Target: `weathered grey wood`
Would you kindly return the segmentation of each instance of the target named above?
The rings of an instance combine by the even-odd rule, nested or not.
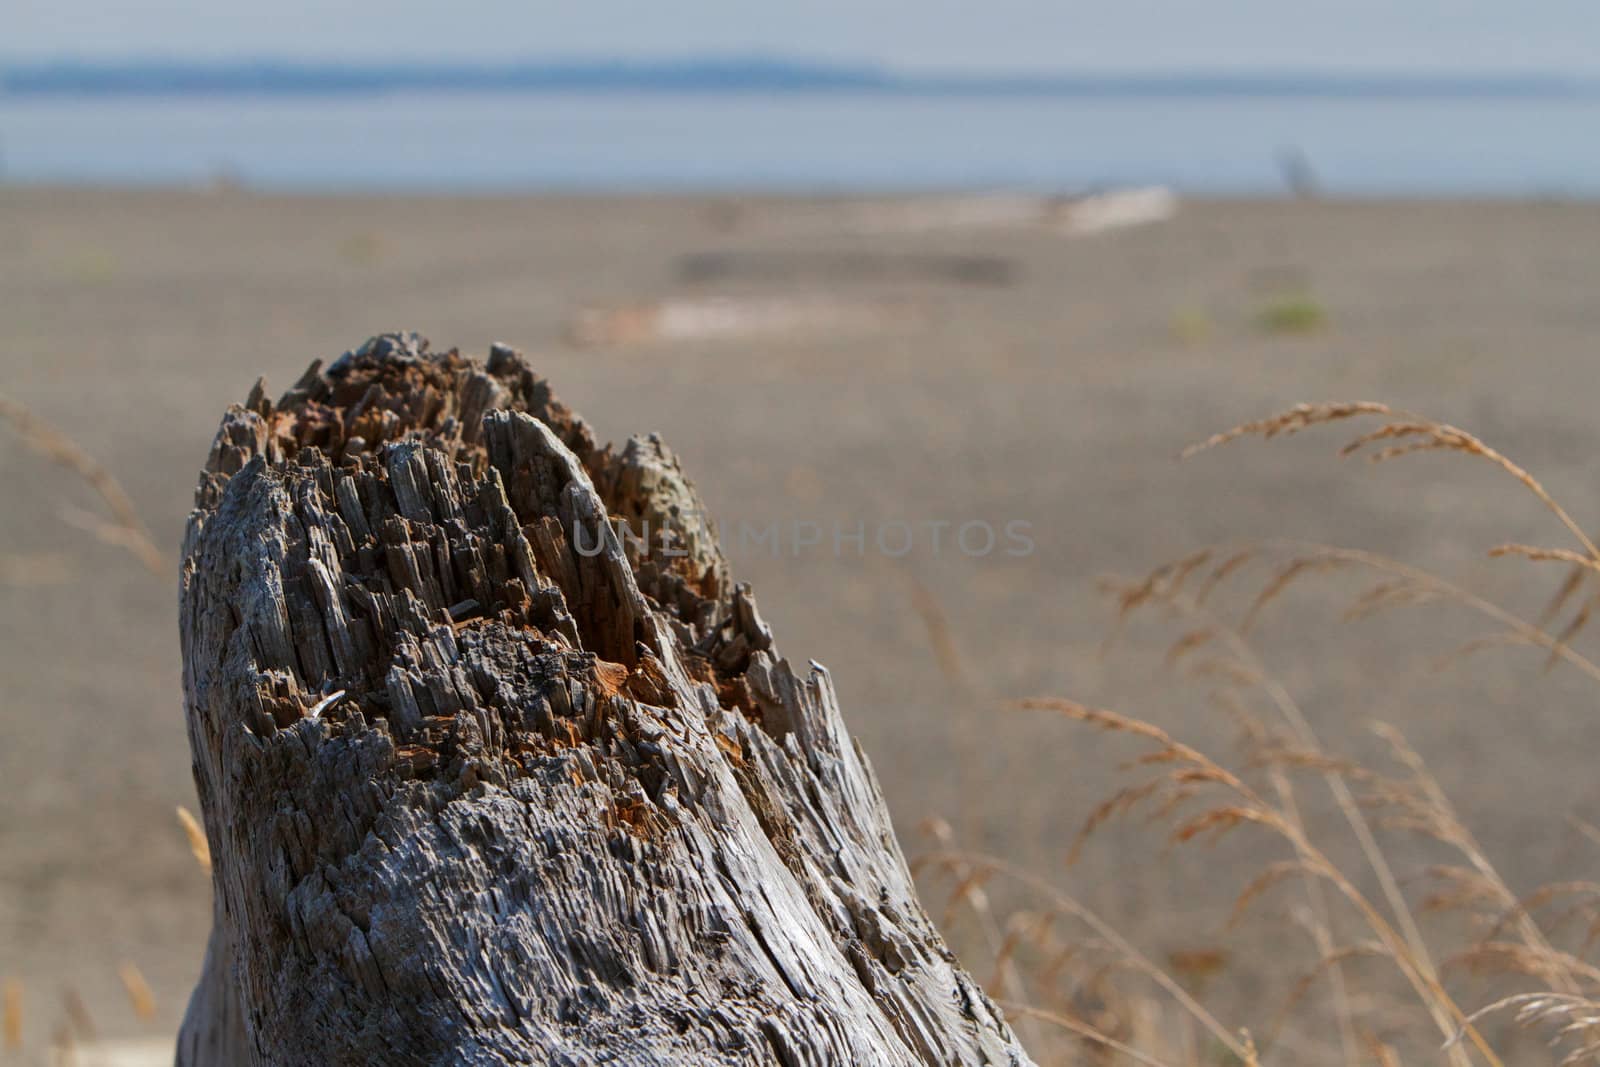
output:
[[[511,350],[496,346],[485,367],[410,336],[388,335],[307,374],[275,405],[260,387],[226,415],[205,468],[186,540],[181,602],[185,695],[195,774],[213,858],[217,924],[179,1042],[179,1064],[457,1064],[539,1063],[1026,1064],[1002,1015],[956,962],[920,905],[869,764],[845,730],[828,672],[814,663],[796,672],[779,654],[747,585],[735,585],[678,460],[654,437],[604,449]]]

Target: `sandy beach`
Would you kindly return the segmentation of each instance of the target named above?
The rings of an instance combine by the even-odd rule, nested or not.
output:
[[[1005,704],[1045,693],[1141,713],[1198,742],[1227,750],[1233,726],[1207,706],[1207,685],[1161,666],[1183,623],[1136,624],[1103,656],[1113,614],[1095,588],[1101,574],[1134,574],[1217,541],[1297,537],[1372,549],[1440,570],[1535,618],[1563,575],[1484,554],[1506,540],[1576,547],[1517,483],[1463,457],[1425,456],[1375,468],[1335,457],[1341,434],[1239,444],[1179,464],[1176,453],[1210,433],[1302,401],[1379,399],[1466,426],[1534,472],[1590,530],[1598,528],[1594,367],[1600,327],[1600,205],[1556,202],[1184,202],[1171,221],[1071,237],[1046,226],[872,229],[837,204],[817,200],[296,198],[222,192],[60,190],[0,187],[0,392],[69,434],[120,478],[174,567],[193,484],[221,412],[263,375],[273,391],[378,331],[406,328],[477,355],[499,340],[520,347],[605,440],[659,430],[694,476],[789,658],[826,663],[913,855],[926,819],[946,818],[964,843],[1019,860],[1092,902],[1154,953],[1201,947],[1253,863],[1279,854],[1246,841],[1161,855],[1159,833],[1136,822],[1104,839],[1068,872],[1062,859],[1086,812],[1114,786],[1127,746]],[[195,805],[182,711],[173,574],[156,576],[82,528],[93,495],[7,434],[0,434],[0,969],[25,983],[33,1046],[79,995],[103,1034],[160,1034],[176,1027],[210,927],[209,881],[190,856],[173,809]],[[1600,740],[1592,684],[1525,649],[1495,649],[1438,675],[1431,661],[1488,629],[1456,608],[1418,605],[1354,626],[1338,621],[1360,578],[1333,574],[1283,597],[1257,629],[1261,649],[1329,744],[1370,758],[1382,752],[1364,724],[1394,721],[1426,758],[1492,857],[1523,888],[1585,868],[1589,847],[1563,817],[1600,818],[1589,761]],[[730,307],[768,307],[767,326],[657,335],[664,300],[691,324]],[[1025,523],[1029,551],[972,551],[955,533]],[[646,323],[572,344],[584,309],[621,309]],[[156,994],[156,1017],[136,1019],[117,975],[132,960]],[[1219,601],[1242,610],[1272,573],[1263,565]],[[1400,851],[1413,868],[1435,854]]]

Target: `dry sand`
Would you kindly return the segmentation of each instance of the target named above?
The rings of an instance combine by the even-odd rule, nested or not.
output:
[[[1247,842],[1151,866],[1158,837],[1137,828],[1110,839],[1069,874],[1060,856],[1086,809],[1115,780],[1106,765],[1125,746],[993,706],[1002,698],[1057,692],[1150,715],[1205,743],[1227,745],[1231,729],[1205,707],[1203,686],[1161,673],[1158,634],[1142,628],[1108,660],[1096,654],[1110,617],[1093,589],[1097,574],[1138,571],[1220,537],[1303,536],[1380,549],[1448,570],[1533,613],[1560,575],[1480,556],[1507,539],[1563,544],[1561,531],[1504,479],[1455,459],[1430,457],[1376,470],[1337,461],[1329,435],[1266,446],[1252,442],[1177,465],[1178,448],[1217,429],[1301,400],[1375,397],[1470,426],[1534,469],[1591,527],[1600,527],[1594,468],[1600,205],[1188,203],[1172,223],[1078,239],[1025,230],[849,236],[815,226],[829,211],[812,201],[292,199],[225,193],[0,190],[0,390],[66,429],[121,477],[164,548],[178,544],[193,479],[221,410],[263,373],[275,389],[377,330],[406,327],[477,353],[499,339],[521,346],[604,438],[657,429],[679,451],[724,526],[818,522],[824,546],[775,559],[765,547],[730,546],[790,656],[827,663],[913,852],[921,819],[942,813],[974,844],[1019,857],[1097,904],[1154,952],[1206,943],[1217,923],[1189,913],[1246,881]],[[61,988],[80,990],[103,1033],[156,1033],[175,1024],[209,924],[208,883],[190,858],[172,809],[194,804],[182,718],[172,577],[155,578],[60,518],[94,501],[6,435],[0,435],[0,968],[26,982],[34,1047],[62,1012]],[[1340,627],[1333,596],[1310,591],[1282,605],[1262,641],[1327,737],[1372,753],[1361,723],[1378,715],[1402,724],[1519,886],[1563,873],[1588,859],[1560,816],[1600,811],[1590,760],[1600,744],[1593,689],[1525,652],[1495,652],[1440,680],[1417,666],[1477,629],[1452,609],[1410,609],[1372,627]],[[891,328],[573,350],[561,338],[578,306],[725,293],[830,295],[812,273],[695,284],[677,274],[677,257],[710,251],[831,258],[845,253],[958,254],[1005,261],[996,285],[849,275],[849,297],[915,309]],[[1036,552],[970,558],[923,527],[909,557],[832,558],[832,526],[1029,521]],[[1305,336],[1269,335],[1255,321],[1267,303],[1303,288],[1327,310],[1327,329]],[[948,618],[971,688],[942,673],[913,591],[920,582]],[[135,960],[160,999],[155,1022],[135,1021],[115,977],[121,960]],[[1427,858],[1401,842],[1403,868]]]

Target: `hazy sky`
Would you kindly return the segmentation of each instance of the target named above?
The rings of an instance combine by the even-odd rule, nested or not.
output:
[[[283,55],[325,57],[477,59],[599,56],[662,57],[693,53],[768,54],[880,61],[907,68],[1030,70],[1187,67],[1293,67],[1600,72],[1600,3],[1595,0],[993,0],[570,0],[561,4],[531,0],[252,0],[0,0],[0,55],[15,57],[137,55],[196,56]]]

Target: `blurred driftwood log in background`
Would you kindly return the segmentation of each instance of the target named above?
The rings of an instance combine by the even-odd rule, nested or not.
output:
[[[874,251],[708,251],[681,256],[676,262],[676,278],[687,283],[755,282],[772,283],[823,282],[834,285],[898,282],[937,282],[966,285],[1005,286],[1014,284],[1022,272],[1014,260],[1005,257],[965,253],[889,253]]]
[[[846,1064],[1027,1063],[1002,1015],[954,959],[919,903],[870,766],[844,728],[827,671],[813,664],[796,672],[780,655],[747,587],[734,583],[691,483],[657,437],[604,448],[512,350],[497,346],[484,366],[410,336],[386,335],[305,376],[275,404],[258,388],[225,416],[199,485],[182,567],[181,619],[188,728],[214,870],[215,922],[204,970],[179,1038],[179,1064],[714,1063]]]

